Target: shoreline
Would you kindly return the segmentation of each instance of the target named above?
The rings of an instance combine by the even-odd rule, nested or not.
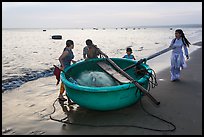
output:
[[[175,132],[157,132],[135,128],[121,127],[104,127],[98,128],[69,125],[65,126],[61,123],[50,120],[48,115],[53,111],[52,104],[58,95],[60,85],[56,86],[56,81],[55,76],[40,78],[36,80],[25,83],[21,87],[2,93],[2,135],[15,134],[44,135],[58,134],[67,135],[85,134],[89,135],[94,134],[100,134],[102,135],[115,134],[119,135],[124,134],[161,135],[192,134],[202,134],[202,76],[201,78],[202,70],[202,47],[201,47],[190,54],[190,59],[187,63],[187,69],[182,70],[181,81],[174,83],[170,82],[169,68],[162,69],[161,71],[157,72],[158,86],[150,91],[153,96],[161,102],[160,106],[155,108],[155,106],[149,101],[147,97],[142,97],[143,106],[150,112],[174,123],[177,128]],[[150,117],[142,111],[139,103],[138,103],[126,108],[118,110],[105,112],[99,112],[78,107],[69,114],[72,121],[83,123],[101,124],[122,124],[132,124],[155,128],[168,128],[167,125],[157,120]],[[58,118],[62,118],[65,116],[59,104],[56,107],[56,112],[53,117]],[[198,44],[202,46],[202,42]],[[163,54],[168,58],[167,54]],[[156,61],[161,64],[161,61]]]
[[[35,70],[34,73],[30,72],[26,72],[24,76],[20,76],[16,78],[12,78],[4,80],[2,80],[2,93],[18,88],[24,84],[31,81],[36,80],[40,78],[51,77],[49,76],[54,76],[53,73],[54,67],[52,67],[46,70],[35,73]],[[152,68],[158,72],[161,71],[166,68],[170,66],[170,63],[159,63],[161,62],[165,62],[169,61],[169,57],[171,56],[171,52],[170,51],[166,53],[163,53],[165,54],[159,56],[154,59],[150,59],[152,60],[148,61],[148,65]],[[191,45],[198,46],[202,46],[202,41],[198,42],[196,42],[193,44]],[[198,49],[192,49],[193,51]],[[190,50],[189,54],[191,52]]]

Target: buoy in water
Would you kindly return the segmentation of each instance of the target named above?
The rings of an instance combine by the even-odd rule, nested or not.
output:
[[[52,39],[62,39],[62,36],[60,35],[54,35],[53,34]]]

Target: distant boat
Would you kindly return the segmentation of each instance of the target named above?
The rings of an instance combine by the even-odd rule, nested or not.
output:
[[[132,29],[135,30],[135,28]]]
[[[173,28],[170,28],[171,31]]]
[[[125,28],[126,31],[128,28]]]
[[[105,28],[102,29],[105,30]]]
[[[47,31],[45,30],[44,30],[42,31]]]
[[[82,27],[81,30],[84,30]]]
[[[144,48],[142,45],[137,51],[142,51]]]
[[[54,35],[53,34],[52,39],[62,39],[62,36],[60,35]]]

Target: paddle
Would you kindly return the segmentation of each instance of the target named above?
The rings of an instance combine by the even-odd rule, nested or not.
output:
[[[153,54],[146,58],[141,59],[135,64],[133,64],[123,69],[123,71],[129,70],[130,69],[136,66],[142,64],[140,63],[146,62],[146,61],[156,57],[171,50],[175,48],[176,47],[169,46],[171,47],[169,47],[154,54]]]
[[[125,72],[127,70],[134,67],[135,66],[139,65],[144,62],[146,62],[146,61],[156,57],[173,49],[173,47],[171,46],[167,48],[154,54],[153,54],[146,58],[142,59],[141,59],[135,64],[129,66],[124,69],[122,69],[118,66],[109,58],[107,58],[107,61],[111,64],[118,70],[127,78],[133,82],[136,86],[137,87],[146,95],[157,105],[158,105],[161,103],[159,102],[154,98],[153,97],[150,93],[137,82],[130,76]]]
[[[134,84],[136,84],[134,85],[142,91],[140,92],[142,92],[146,95],[157,105],[158,105],[161,103],[157,101],[149,92],[136,81],[129,75],[125,72],[116,64],[115,65],[115,61],[114,63],[110,58],[107,58],[107,61],[115,68],[124,76],[128,79]]]
[[[161,102],[159,102],[152,96],[151,95],[149,92],[136,81],[129,75],[125,72],[122,70],[124,69],[122,69],[109,58],[108,57],[104,52],[104,54],[108,62],[116,69],[124,76],[134,84],[136,84],[134,85],[142,91],[140,92],[142,92],[146,95],[157,105],[161,104],[159,103]]]

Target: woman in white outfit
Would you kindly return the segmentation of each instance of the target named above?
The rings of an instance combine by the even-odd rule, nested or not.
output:
[[[170,71],[171,75],[171,81],[174,81],[179,80],[180,76],[180,70],[187,67],[183,53],[182,47],[184,50],[184,52],[187,59],[189,59],[189,56],[187,47],[189,47],[190,42],[186,39],[185,35],[181,29],[177,29],[175,32],[175,37],[172,41],[170,46],[173,47],[171,58],[171,67]]]

